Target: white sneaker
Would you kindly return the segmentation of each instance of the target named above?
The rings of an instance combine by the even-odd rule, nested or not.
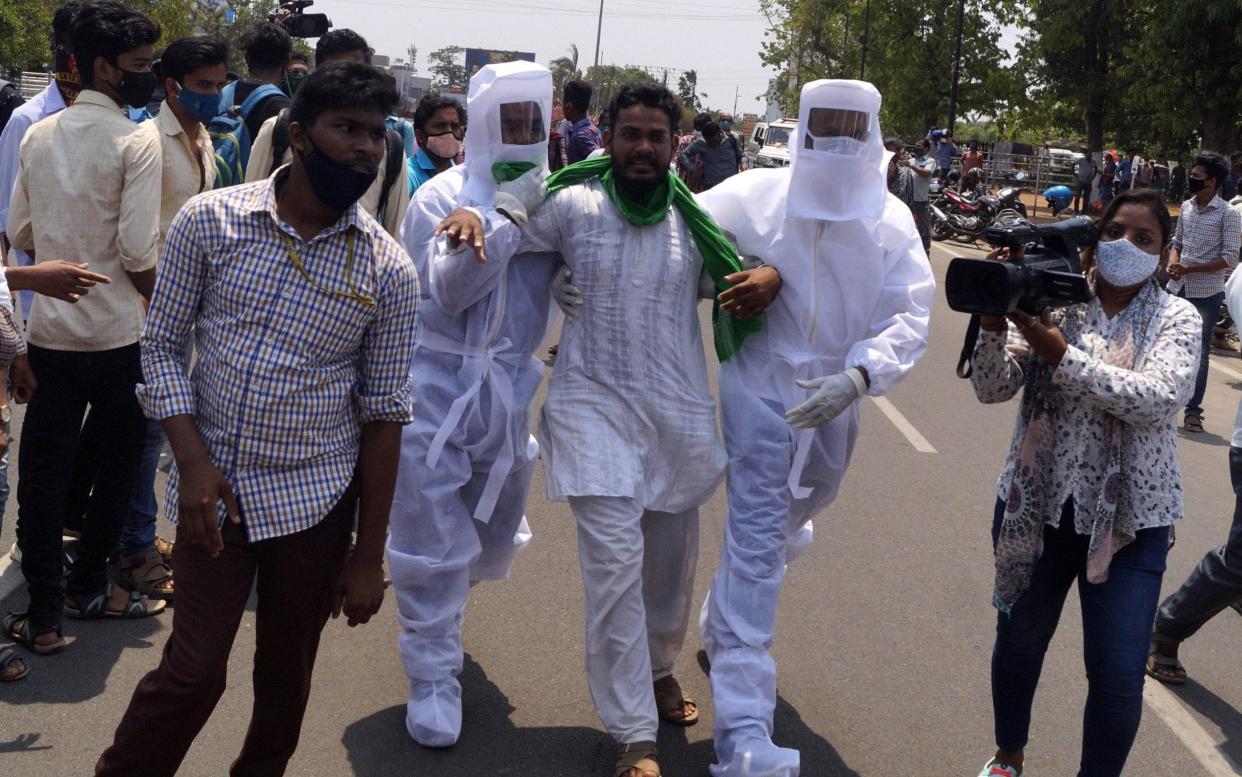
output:
[[[413,681],[407,706],[406,725],[407,731],[417,744],[430,748],[444,748],[454,746],[459,738],[462,724],[461,687],[456,678],[451,677],[438,681]]]
[[[996,758],[991,758],[984,766],[978,777],[1022,777],[1023,773],[1023,769],[999,762]]]

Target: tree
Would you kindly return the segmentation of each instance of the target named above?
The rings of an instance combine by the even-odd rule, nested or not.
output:
[[[567,51],[569,55],[554,59],[549,64],[553,80],[554,94],[558,100],[567,81],[583,78],[579,67],[579,50],[576,44],[571,44]]]
[[[591,110],[597,113],[605,110],[622,84],[633,81],[658,83],[657,79],[641,67],[633,66],[599,65],[588,68],[584,78],[594,86],[591,103]]]
[[[418,52],[417,48],[414,44],[410,44],[407,48],[408,67],[411,75],[417,75],[418,71],[417,66],[417,58]]]
[[[50,63],[52,54],[50,41],[51,31],[52,6],[44,0],[4,0],[0,5],[0,77],[8,70],[41,70]]]
[[[468,85],[468,78],[464,62],[464,48],[459,46],[448,46],[432,52],[428,58],[428,70],[432,77],[432,88],[444,92],[463,93]]]
[[[697,88],[697,70],[687,70],[682,73],[678,80],[677,91],[678,95],[684,107],[697,113],[701,111],[702,103]]]

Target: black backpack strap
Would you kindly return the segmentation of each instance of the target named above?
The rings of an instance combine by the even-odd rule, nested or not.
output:
[[[972,360],[974,351],[981,327],[980,315],[972,315],[969,322],[956,371],[958,377],[964,379],[971,377],[973,371]]]
[[[390,127],[386,132],[386,162],[382,190],[376,212],[376,220],[383,224],[385,211],[389,200],[389,193],[403,167],[404,147],[404,142],[400,133]]]
[[[269,176],[277,170],[283,163],[283,159],[290,146],[288,110],[286,107],[279,113],[274,127],[271,139],[272,160]]]

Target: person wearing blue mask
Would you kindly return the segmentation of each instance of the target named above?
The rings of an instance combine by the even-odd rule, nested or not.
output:
[[[204,125],[217,115],[222,87],[227,83],[227,45],[209,37],[189,37],[176,40],[165,49],[157,68],[167,95],[157,116],[146,125],[159,138],[162,160],[159,252],[175,215],[192,196],[213,189],[216,173],[212,143]],[[157,465],[165,440],[159,421],[147,420],[147,433],[137,477],[119,541],[120,574],[123,586],[153,598],[171,600],[175,592],[171,566],[172,544],[156,537],[157,503],[154,490]]]

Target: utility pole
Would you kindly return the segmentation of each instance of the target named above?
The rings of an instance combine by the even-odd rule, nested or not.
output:
[[[597,37],[595,51],[594,64],[597,68],[600,63],[600,43],[602,31],[602,20],[604,8],[604,0],[600,0],[600,6],[597,27]]]
[[[733,115],[735,122],[737,118],[737,110],[738,102],[740,95],[740,85],[735,87],[735,100],[733,108]]]
[[[959,0],[957,17],[953,59],[951,74],[951,83],[947,127],[950,132],[954,132],[957,106],[957,96],[960,72],[960,65],[964,15],[964,0]]]
[[[871,0],[867,0],[865,5],[864,24],[864,29],[861,41],[862,47],[859,80],[865,80],[865,70],[868,51],[869,35],[869,21]]]

